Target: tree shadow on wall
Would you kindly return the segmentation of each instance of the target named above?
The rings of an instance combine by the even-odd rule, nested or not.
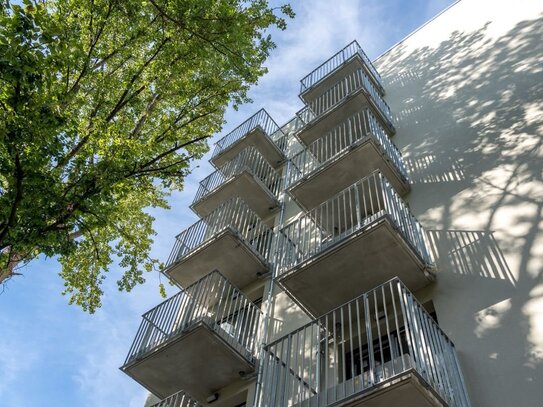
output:
[[[490,395],[472,390],[474,405],[518,405],[525,405],[540,389],[543,372],[543,357],[537,336],[536,306],[543,298],[543,260],[536,246],[542,239],[540,227],[543,217],[543,14],[531,20],[522,21],[500,38],[493,38],[488,34],[490,22],[473,32],[456,32],[435,48],[425,47],[409,53],[401,44],[379,61],[384,73],[387,99],[396,115],[397,136],[394,141],[407,154],[406,160],[412,174],[413,186],[409,201],[414,212],[419,215],[423,223],[440,224],[441,231],[431,231],[430,236],[438,252],[449,282],[465,280],[457,285],[460,301],[450,303],[471,328],[472,336],[461,338],[463,345],[485,349],[480,356],[485,368],[491,368],[496,392]],[[455,221],[461,216],[474,219],[481,231],[455,231]],[[484,279],[485,294],[478,292],[467,283],[472,279]],[[480,362],[467,360],[464,371],[481,369]],[[515,259],[513,270],[507,265],[506,258]],[[525,401],[517,398],[523,393],[530,395]],[[513,366],[515,374],[506,374]]]

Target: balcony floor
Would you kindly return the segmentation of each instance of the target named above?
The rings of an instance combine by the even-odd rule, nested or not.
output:
[[[277,210],[279,204],[277,199],[263,183],[248,171],[244,171],[228,180],[212,191],[197,202],[192,204],[191,207],[196,214],[202,218],[208,215],[222,203],[234,197],[239,197],[262,219],[269,219],[270,215]]]
[[[288,190],[289,194],[306,210],[310,210],[377,169],[388,179],[400,196],[404,196],[410,191],[410,185],[400,174],[396,168],[386,157],[377,143],[372,139],[367,137],[354,144],[351,148],[345,151],[307,176],[294,183]]]
[[[412,292],[432,282],[434,277],[426,270],[425,265],[414,252],[401,235],[395,230],[388,217],[383,217],[373,225],[363,229],[323,250],[321,254],[315,256],[282,274],[278,279],[281,286],[304,308],[314,316],[319,316],[371,289],[397,276]]]
[[[392,406],[413,407],[446,407],[447,405],[442,399],[429,389],[428,383],[413,370],[409,370],[392,379],[388,380],[362,392],[354,392],[348,388],[353,386],[353,380],[349,380],[345,385],[341,384],[328,390],[334,400],[340,399],[340,401],[325,403],[324,396],[320,395],[321,401],[315,396],[300,404],[304,407],[332,406],[337,407],[388,407]]]
[[[243,137],[238,140],[216,156],[210,160],[217,169],[227,162],[231,160],[244,149],[251,146],[255,147],[261,154],[266,161],[275,169],[283,164],[285,157],[281,151],[260,128],[256,128]]]
[[[395,129],[388,124],[381,112],[374,103],[371,98],[362,87],[356,91],[345,98],[331,109],[325,112],[311,122],[298,133],[299,139],[306,145],[310,144],[327,133],[339,124],[345,122],[349,117],[362,110],[369,107],[390,137],[395,134]]]
[[[259,274],[264,274],[269,271],[268,266],[260,256],[256,253],[255,249],[245,242],[236,231],[231,228],[227,228],[206,242],[202,246],[173,264],[164,272],[182,287],[187,287],[214,270],[219,270],[235,287],[244,287],[257,279]]]
[[[380,89],[380,85],[373,80],[373,76],[366,66],[361,57],[357,54],[353,55],[347,62],[318,82],[312,87],[303,91],[300,95],[301,100],[306,104],[310,103],[327,90],[345,77],[353,73],[359,69],[363,69],[364,71],[373,82],[377,89]]]
[[[186,391],[201,402],[217,390],[232,383],[240,378],[239,371],[249,373],[254,371],[254,365],[241,353],[242,349],[236,349],[230,344],[229,335],[223,331],[221,336],[204,322],[200,322],[178,337],[166,343],[142,358],[123,367],[122,370],[159,398],[164,398],[182,389]]]

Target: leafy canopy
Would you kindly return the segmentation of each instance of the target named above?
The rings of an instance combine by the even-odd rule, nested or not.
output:
[[[166,197],[171,189],[181,189],[191,161],[200,158],[208,149],[206,139],[221,129],[225,107],[248,101],[247,90],[266,70],[262,65],[274,45],[266,31],[271,28],[285,29],[285,17],[294,17],[289,5],[273,10],[265,0],[65,0],[25,1],[20,5],[0,0],[0,283],[21,272],[20,266],[41,254],[58,257],[62,267],[61,275],[71,302],[92,313],[100,305],[101,285],[112,263],[117,260],[125,272],[118,283],[120,290],[129,290],[144,280],[143,273],[161,266],[150,255],[153,218],[143,210],[149,207],[167,208]]]

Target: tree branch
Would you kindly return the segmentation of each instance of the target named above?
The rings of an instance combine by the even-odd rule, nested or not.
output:
[[[15,180],[15,194],[8,217],[7,222],[4,223],[0,231],[0,243],[7,235],[10,227],[14,226],[16,222],[16,216],[18,208],[22,200],[23,194],[23,183],[24,174],[20,160],[18,152],[15,155],[15,168],[13,176]]]

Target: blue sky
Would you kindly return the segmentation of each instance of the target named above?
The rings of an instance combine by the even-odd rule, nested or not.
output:
[[[13,279],[0,296],[0,405],[8,407],[61,406],[143,406],[147,391],[117,369],[123,362],[139,324],[141,314],[162,301],[158,293],[159,275],[147,275],[147,283],[128,293],[118,293],[115,282],[120,270],[113,270],[104,287],[103,307],[93,315],[86,314],[78,308],[67,305],[67,298],[60,295],[64,285],[58,276],[59,264],[53,259],[40,259],[31,263],[23,270],[24,276]],[[270,71],[249,94],[255,103],[227,112],[224,135],[263,106],[279,124],[285,123],[302,105],[297,95],[301,78],[352,40],[357,39],[372,60],[451,4],[453,0],[369,0],[365,1],[333,0],[293,1],[292,5],[298,17],[289,24],[287,31],[275,33],[276,47],[266,64]],[[167,258],[176,234],[190,226],[198,218],[188,209],[200,180],[213,170],[207,162],[208,156],[194,166],[194,172],[187,178],[184,191],[173,193],[170,211],[154,211],[156,236],[153,255],[163,260]],[[222,135],[216,135],[214,141]]]

